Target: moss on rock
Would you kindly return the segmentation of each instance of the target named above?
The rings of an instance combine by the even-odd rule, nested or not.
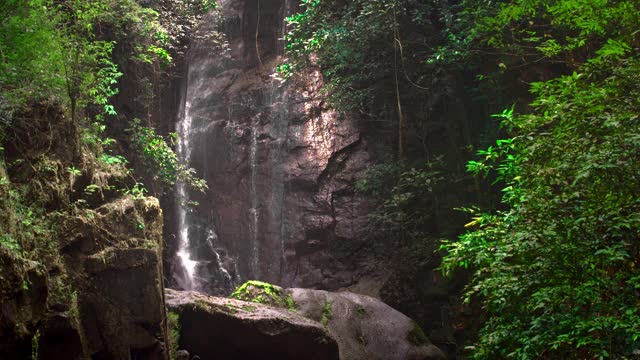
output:
[[[321,320],[321,323],[326,327],[331,319],[333,315],[333,311],[331,302],[327,299],[324,304],[323,309]]]
[[[284,308],[295,311],[296,307],[296,304],[291,295],[286,293],[281,287],[265,282],[254,280],[249,280],[240,286],[232,293],[230,297],[240,300],[263,304],[278,307]]]
[[[169,344],[170,359],[176,359],[178,354],[180,338],[180,323],[179,314],[175,312],[168,311],[167,316]]]
[[[419,325],[414,321],[412,321],[412,326],[407,335],[407,340],[412,344],[416,346],[427,345],[431,343],[429,339]]]

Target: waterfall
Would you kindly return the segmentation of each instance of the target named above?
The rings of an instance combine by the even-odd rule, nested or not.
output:
[[[285,250],[286,224],[283,220],[284,178],[285,145],[288,127],[288,108],[287,95],[281,81],[272,75],[270,80],[264,82],[260,94],[262,108],[251,118],[248,160],[250,172],[249,183],[249,252],[248,265],[249,273],[253,278],[277,281],[285,268]],[[278,11],[279,22],[274,28],[276,34],[273,45],[276,60],[284,58],[285,48],[284,37],[287,30],[286,17],[292,10],[292,2],[284,0]],[[266,58],[260,61],[259,71],[268,72],[275,72],[275,68],[268,68],[275,63]],[[274,237],[278,240],[277,245],[269,241]],[[261,140],[261,133],[266,138],[272,140]]]
[[[265,53],[254,72],[240,66],[241,60],[254,65],[241,51],[230,51],[234,61],[229,61],[221,54],[209,54],[194,49],[187,61],[187,72],[176,127],[178,138],[176,152],[181,163],[194,168],[199,176],[204,176],[210,187],[206,195],[197,197],[200,205],[190,206],[190,188],[181,182],[176,185],[177,207],[176,221],[177,247],[173,277],[175,287],[209,293],[228,294],[240,279],[252,278],[279,282],[285,267],[285,241],[288,234],[288,225],[284,220],[286,142],[288,130],[289,95],[281,82],[276,78],[269,79],[277,63],[284,55],[285,16],[293,9],[293,1],[283,0],[277,7],[273,5],[260,7],[262,19],[251,18],[259,36],[243,40]],[[236,27],[243,23],[238,19],[225,22],[227,36],[242,36]],[[223,10],[228,10],[231,17],[238,16],[230,3],[223,3]],[[214,27],[214,19],[207,26]]]
[[[198,211],[198,207],[192,204],[190,200],[188,185],[181,181],[176,184],[178,246],[176,254],[179,270],[174,272],[174,280],[177,287],[187,290],[191,290],[217,294],[227,294],[234,290],[235,286],[239,280],[235,262],[231,261],[226,250],[219,242],[213,217],[205,218]],[[202,147],[203,134],[207,133],[212,122],[203,121],[202,112],[198,112],[198,101],[202,102],[204,80],[199,75],[202,70],[207,68],[207,63],[202,63],[192,58],[187,68],[185,87],[176,126],[178,137],[176,151],[179,161],[187,167],[191,167],[196,160],[198,156],[202,156],[202,151],[194,152]],[[199,169],[196,173],[200,174],[203,170]]]
[[[184,271],[182,276],[179,280],[179,286],[186,290],[194,290],[194,279],[197,263],[192,258],[189,249],[188,193],[184,182],[178,181],[176,185],[178,208],[178,247],[177,256]],[[190,138],[192,127],[191,103],[188,97],[188,83],[187,86],[187,93],[181,105],[180,117],[177,126],[178,141],[177,146],[177,156],[181,162],[188,165],[190,163],[191,151]]]

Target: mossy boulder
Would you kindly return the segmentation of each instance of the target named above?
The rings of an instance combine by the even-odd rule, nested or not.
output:
[[[319,290],[293,288],[283,290],[283,296],[291,296],[298,307],[297,313],[316,321],[321,322],[327,330],[338,342],[341,359],[361,360],[445,360],[445,356],[437,347],[432,344],[417,323],[408,317],[377,299],[368,296],[347,292],[330,292]]]
[[[83,277],[74,277],[78,290],[78,309],[85,352],[95,358],[123,359],[132,358],[151,360],[167,359],[168,350],[166,333],[162,270],[162,211],[156,197],[121,196],[94,209],[83,209],[69,224],[67,238],[62,241],[62,252],[65,256],[65,266],[67,270]]]
[[[203,295],[199,293],[166,289],[166,301],[169,311],[179,314],[180,347],[203,359],[284,360],[338,360],[338,347],[335,341],[321,324],[291,311],[264,304]]]
[[[320,324],[337,341],[341,359],[358,360],[438,360],[445,359],[444,354],[435,346],[430,341],[418,324],[408,317],[375,298],[348,292],[329,292],[321,290],[303,289],[284,289],[275,285],[259,281],[251,280],[238,287],[231,297],[235,299],[291,310]]]
[[[124,359],[134,355],[140,359],[164,359],[166,355],[165,312],[163,301],[162,272],[162,212],[156,198],[136,198],[125,196],[104,205],[91,212],[84,213],[76,222],[78,226],[72,234],[70,245],[64,249],[69,259],[81,260],[77,266],[66,261],[67,268],[71,268],[86,276],[79,284],[78,304],[85,344],[89,354],[98,358]]]

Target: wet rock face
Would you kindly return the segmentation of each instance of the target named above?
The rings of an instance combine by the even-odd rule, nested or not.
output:
[[[229,299],[212,297],[193,292],[182,292],[166,289],[168,310],[178,313],[180,321],[180,347],[186,349],[192,356],[197,355],[203,359],[238,360],[296,360],[300,359],[317,360],[338,360],[338,348],[335,341],[320,324],[289,311],[259,304]]]
[[[181,94],[193,122],[191,164],[211,187],[205,195],[190,194],[200,205],[194,208],[189,229],[193,259],[198,261],[197,281],[206,285],[197,289],[212,294],[229,296],[232,287],[222,274],[228,273],[237,287],[242,280],[257,279],[284,286],[323,289],[333,291],[343,289],[378,297],[417,320],[441,349],[446,350],[445,344],[454,343],[453,320],[447,315],[450,309],[450,295],[460,291],[461,284],[448,282],[435,274],[440,260],[432,259],[424,266],[425,257],[408,261],[406,253],[396,241],[369,241],[368,216],[375,208],[375,199],[368,199],[355,193],[354,186],[365,170],[393,151],[385,125],[366,123],[353,114],[340,114],[330,109],[319,92],[324,80],[319,69],[311,69],[283,84],[271,76],[282,57],[283,17],[295,10],[295,0],[228,0],[222,4],[224,22],[220,25],[228,36],[230,47],[229,55],[207,54],[196,51],[187,59],[187,73]],[[173,278],[184,277],[174,259],[171,265]],[[176,229],[176,224],[168,224],[166,229]],[[175,280],[170,286],[180,287]],[[174,214],[168,221],[177,220]]]
[[[374,146],[356,117],[338,114],[327,107],[318,91],[323,81],[319,70],[313,70],[284,84],[272,77],[283,50],[283,17],[292,11],[295,2],[282,0],[258,1],[233,0],[223,4],[224,28],[231,46],[229,57],[195,52],[189,60],[185,94],[186,107],[193,122],[191,164],[208,182],[210,189],[204,196],[192,195],[200,204],[195,210],[190,230],[194,259],[208,264],[221,262],[210,248],[236,261],[225,260],[234,267],[225,269],[231,273],[236,270],[242,279],[253,278],[288,286],[318,287],[336,289],[354,284],[359,279],[354,274],[360,266],[349,254],[362,245],[371,203],[354,193],[354,184],[363,171],[371,165],[374,151],[379,145]],[[221,293],[218,288],[201,289],[211,293]],[[207,241],[207,234],[215,232],[214,241]],[[213,277],[208,282],[213,284],[221,282]],[[258,22],[257,5],[261,9]]]

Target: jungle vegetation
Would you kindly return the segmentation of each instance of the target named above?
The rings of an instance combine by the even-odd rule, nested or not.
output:
[[[172,149],[174,134],[157,134],[149,115],[155,89],[169,79],[174,57],[182,56],[188,47],[188,34],[198,34],[198,24],[207,13],[215,7],[215,2],[205,0],[160,1],[145,5],[133,0],[102,1],[98,0],[8,0],[0,3],[0,12],[3,20],[0,26],[0,245],[14,256],[50,266],[58,261],[57,239],[65,221],[111,198],[118,196],[144,197],[148,190],[143,184],[143,176],[133,171],[129,163],[137,158],[144,159],[154,176],[144,178],[148,185],[161,184],[154,195],[159,195],[178,181],[183,181],[197,189],[203,190],[207,185],[195,176],[195,172],[179,162]],[[137,95],[135,102],[140,119],[120,112],[115,103],[123,81],[138,86],[131,92]],[[109,135],[112,128],[126,129],[127,138],[115,139]],[[137,78],[130,79],[132,71]]]
[[[395,151],[390,162],[373,168],[357,190],[382,199],[375,223],[386,234],[400,233],[405,242],[416,243],[432,236],[433,210],[441,205],[437,195],[452,178],[444,158],[428,145],[433,126],[447,127],[459,120],[453,113],[460,93],[487,110],[483,122],[495,124],[478,134],[464,127],[466,144],[457,143],[468,155],[466,169],[480,178],[476,202],[458,205],[472,215],[462,236],[441,241],[442,271],[450,274],[465,268],[473,274],[464,296],[467,302],[480,304],[487,318],[475,342],[466,349],[472,359],[574,359],[597,358],[633,359],[640,353],[640,34],[640,2],[630,0],[303,0],[299,12],[288,18],[287,61],[278,67],[280,77],[294,76],[310,66],[319,67],[327,80],[324,88],[329,104],[340,111],[357,113],[373,122],[392,119]],[[208,0],[138,2],[133,0],[7,0],[0,3],[0,211],[0,245],[15,256],[46,263],[55,252],[53,240],[61,219],[90,206],[93,199],[109,192],[143,197],[146,189],[128,167],[122,141],[108,137],[109,127],[117,125],[128,129],[128,145],[151,165],[152,178],[169,186],[183,180],[202,190],[205,185],[192,171],[179,163],[172,149],[173,134],[158,135],[147,115],[152,102],[153,87],[166,80],[175,58],[187,51],[187,34],[197,34],[197,24],[216,3]],[[137,118],[123,118],[114,103],[127,68],[139,76]],[[65,139],[70,156],[51,154],[52,134]],[[32,121],[36,111],[54,112],[57,123]],[[14,142],[33,143],[33,152],[15,155]],[[226,45],[213,34],[200,34],[221,49]],[[99,174],[115,174],[118,180],[105,183]],[[11,177],[26,168],[30,178]],[[75,189],[83,177],[88,179],[81,189]]]
[[[333,107],[374,117],[392,117],[396,122],[396,162],[372,169],[359,189],[384,200],[377,217],[381,230],[395,230],[414,241],[428,235],[420,224],[429,218],[435,185],[449,174],[433,170],[433,160],[417,168],[406,155],[407,126],[419,127],[426,120],[406,116],[419,93],[432,99],[450,97],[445,74],[465,75],[467,90],[479,95],[493,110],[497,131],[475,144],[475,154],[468,157],[467,171],[492,184],[501,201],[461,205],[472,217],[462,237],[442,241],[442,272],[450,274],[462,268],[473,273],[464,295],[465,301],[480,304],[487,317],[475,342],[466,349],[472,359],[569,359],[602,358],[631,359],[640,353],[640,151],[640,2],[629,0],[504,0],[500,1],[330,0],[305,0],[299,13],[289,18],[288,61],[279,68],[284,77],[318,65],[327,79],[325,90]],[[436,121],[456,121],[445,112]]]

